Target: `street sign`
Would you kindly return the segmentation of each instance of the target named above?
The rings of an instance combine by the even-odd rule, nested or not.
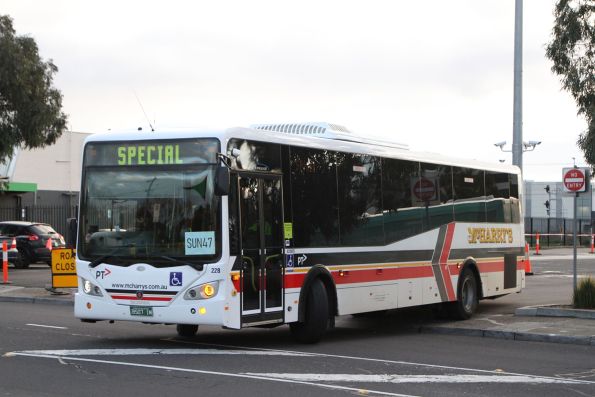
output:
[[[574,193],[585,192],[587,189],[587,170],[580,168],[563,168],[563,183],[565,192]]]
[[[75,250],[67,248],[60,249],[56,248],[51,250],[52,288],[78,288],[78,279],[76,273],[76,257]]]

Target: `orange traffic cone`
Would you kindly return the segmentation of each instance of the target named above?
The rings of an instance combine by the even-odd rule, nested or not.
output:
[[[51,251],[52,249],[52,241],[51,237],[49,238],[48,239],[46,243],[46,248]]]
[[[527,242],[525,245],[525,275],[533,275],[530,259],[529,254],[529,246]]]

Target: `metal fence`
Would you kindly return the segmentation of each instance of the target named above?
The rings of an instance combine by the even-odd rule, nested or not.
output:
[[[573,219],[557,218],[525,218],[525,231],[527,238],[527,242],[534,247],[537,233],[540,233],[540,247],[559,246],[571,246],[573,243],[573,235],[575,224]],[[577,244],[585,247],[589,247],[591,242],[591,235],[595,232],[595,228],[592,221],[588,219],[579,219],[576,221],[577,231]]]
[[[68,218],[73,218],[78,216],[78,205],[67,205],[55,206],[22,206],[0,207],[0,221],[25,221],[45,223],[50,224],[58,232],[64,236],[67,236],[68,226]]]

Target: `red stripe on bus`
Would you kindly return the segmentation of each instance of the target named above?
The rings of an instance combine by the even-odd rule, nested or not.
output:
[[[124,300],[134,300],[155,301],[171,301],[172,299],[173,298],[161,297],[143,297],[140,299],[134,295],[129,296],[119,295],[111,295],[112,300],[113,299]]]
[[[420,278],[433,277],[432,266],[415,266],[417,267],[385,268],[359,270],[350,270],[347,268],[343,270],[331,272],[336,285],[370,282],[381,281],[390,281],[404,279]],[[285,273],[285,288],[301,288],[305,278],[306,274],[302,273]]]
[[[480,272],[482,273],[497,272],[503,272],[504,270],[504,262],[502,261],[497,261],[495,262],[486,262],[478,263],[478,267]]]

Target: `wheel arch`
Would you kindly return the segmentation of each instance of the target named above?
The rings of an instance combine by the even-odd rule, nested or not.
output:
[[[321,265],[315,265],[310,269],[305,278],[301,288],[299,298],[298,321],[302,322],[305,318],[306,306],[306,302],[309,288],[316,279],[320,279],[326,288],[329,302],[329,317],[334,318],[337,314],[338,308],[336,287],[331,274],[325,266]]]
[[[483,284],[481,279],[480,274],[479,268],[475,259],[476,258],[468,257],[464,262],[459,275],[459,279],[457,285],[457,293],[458,293],[461,281],[460,275],[467,269],[471,271],[474,276],[478,290],[477,291],[479,300],[483,299]]]

